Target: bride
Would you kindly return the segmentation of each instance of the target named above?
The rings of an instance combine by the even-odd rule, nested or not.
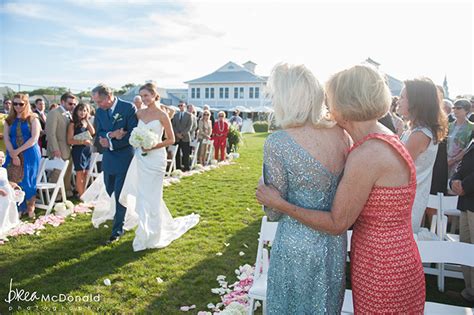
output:
[[[165,135],[164,140],[149,150],[142,148],[136,149],[134,157],[131,162],[119,200],[127,209],[124,228],[128,230],[138,225],[133,243],[134,252],[152,248],[162,248],[168,246],[172,241],[176,240],[199,222],[199,215],[193,214],[173,219],[163,199],[163,182],[167,164],[167,156],[166,147],[173,144],[175,139],[170,120],[174,112],[159,103],[159,95],[154,84],[148,83],[140,88],[139,93],[146,107],[137,111],[138,127],[145,127],[156,133],[162,140],[163,130]],[[86,202],[94,201],[95,207],[91,223],[96,227],[114,215],[113,198],[109,198],[101,192],[102,186],[98,177],[81,198]]]

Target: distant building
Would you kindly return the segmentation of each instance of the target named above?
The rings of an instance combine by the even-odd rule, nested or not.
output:
[[[387,83],[391,92],[392,96],[399,96],[403,87],[403,82],[385,73],[384,73],[386,77],[387,81]],[[369,57],[363,63],[373,66],[378,69],[381,64],[375,61]]]
[[[266,77],[255,74],[255,66],[257,65],[250,60],[241,66],[233,62],[229,62],[212,73],[196,79],[184,82],[188,85],[187,96],[188,102],[201,107],[206,104],[215,109],[228,110],[232,110],[237,107],[242,108],[246,108],[251,111],[253,111],[260,107],[266,106],[268,102],[265,98],[264,92],[268,76]]]
[[[186,101],[187,95],[187,89],[173,89],[157,88],[158,93],[160,96],[160,100],[161,104],[177,106],[181,100]],[[139,91],[140,85],[132,88],[122,95],[117,96],[121,99],[129,102],[133,102],[133,98],[137,95],[139,95]]]

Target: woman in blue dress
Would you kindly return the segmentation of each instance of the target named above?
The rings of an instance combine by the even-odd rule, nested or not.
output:
[[[85,181],[90,165],[92,140],[95,133],[95,129],[89,119],[89,109],[87,104],[81,103],[74,108],[71,121],[68,126],[67,137],[68,144],[72,145],[71,155],[74,165],[74,169],[76,173],[76,191],[80,197],[85,191]]]
[[[7,155],[4,167],[7,169],[9,181],[17,183],[22,188],[25,193],[25,201],[19,206],[19,211],[23,213],[27,212],[30,218],[35,218],[36,182],[41,156],[38,141],[41,129],[40,123],[38,118],[33,112],[29,103],[28,95],[24,94],[16,94],[13,99],[13,107],[10,111],[4,125],[4,140],[7,151]]]
[[[323,106],[324,94],[323,88],[309,70],[303,65],[280,64],[275,67],[269,80],[269,88],[275,113],[276,122],[283,129],[270,135],[265,142],[264,151],[264,183],[275,186],[286,200],[297,205],[315,209],[326,209],[330,211],[338,183],[341,176],[350,142],[343,130],[327,119],[326,111]],[[271,253],[267,287],[267,314],[337,314],[341,311],[345,288],[346,234],[337,236],[314,230],[286,215],[282,215],[273,209],[264,209],[270,220],[279,222]]]

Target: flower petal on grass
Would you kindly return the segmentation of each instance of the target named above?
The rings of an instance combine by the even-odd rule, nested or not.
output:
[[[107,278],[107,279],[104,280],[104,284],[107,286],[111,286],[111,280]]]
[[[224,244],[227,248],[230,244],[231,243],[224,243]]]
[[[158,278],[157,276],[156,281],[160,284],[164,282],[163,279],[162,280],[159,276]]]
[[[182,306],[181,305],[180,310],[186,312],[192,309],[195,309],[196,307],[196,305],[192,305],[190,306]]]
[[[223,255],[222,252],[218,252],[217,251],[216,256],[222,256]]]
[[[243,256],[246,254],[244,252],[240,251],[239,254],[239,256]]]

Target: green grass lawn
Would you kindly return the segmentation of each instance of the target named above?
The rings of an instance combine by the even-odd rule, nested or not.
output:
[[[165,249],[145,251],[134,253],[132,249],[133,232],[128,232],[115,246],[105,247],[100,244],[110,236],[111,225],[97,229],[93,228],[88,215],[79,215],[74,219],[69,217],[66,223],[56,228],[49,227],[38,236],[24,236],[11,239],[6,245],[0,246],[0,313],[8,313],[8,306],[5,302],[11,278],[15,288],[46,295],[68,294],[73,296],[100,295],[100,302],[75,302],[71,303],[47,302],[15,302],[11,304],[16,312],[22,306],[21,312],[27,312],[28,305],[32,311],[53,311],[55,306],[58,312],[111,312],[169,314],[180,314],[179,306],[196,304],[197,308],[189,313],[195,314],[199,310],[206,310],[206,304],[219,302],[219,297],[211,293],[211,288],[217,287],[216,276],[227,275],[229,283],[235,280],[234,269],[246,263],[254,264],[260,220],[263,213],[254,196],[256,185],[261,172],[262,148],[266,134],[245,135],[245,143],[240,150],[240,157],[234,165],[223,167],[203,174],[185,178],[178,184],[165,188],[164,198],[173,216],[187,215],[193,212],[201,214],[201,223]],[[453,293],[438,293],[434,277],[427,277],[427,300],[460,305],[465,305],[457,292],[463,288],[463,281],[447,279],[446,290]],[[104,286],[103,281],[107,278],[111,280],[112,286]],[[164,283],[157,283],[156,277],[162,278]],[[223,256],[216,256],[216,252],[222,252]],[[239,256],[240,251],[246,252],[244,256]],[[223,243],[231,243],[227,248]]]

